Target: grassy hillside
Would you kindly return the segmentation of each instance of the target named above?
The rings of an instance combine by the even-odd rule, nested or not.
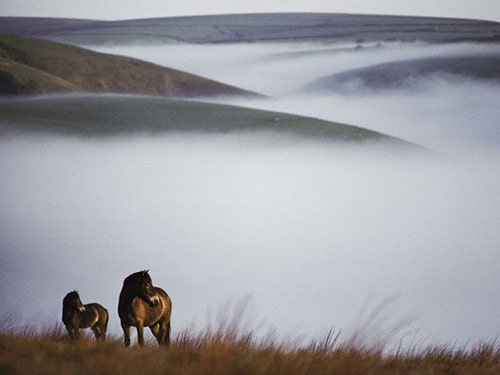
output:
[[[8,17],[0,18],[0,31],[21,35],[33,36],[75,44],[97,44],[114,43],[123,44],[153,42],[224,43],[263,41],[293,41],[304,40],[328,42],[341,40],[358,41],[362,40],[379,41],[388,40],[442,42],[471,41],[496,42],[500,41],[500,24],[486,21],[444,18],[362,15],[351,14],[305,13],[275,13],[273,14],[243,14],[142,19],[115,21],[101,21]]]
[[[441,346],[402,351],[384,355],[382,349],[375,347],[358,347],[337,342],[335,335],[327,335],[324,339],[312,342],[308,345],[282,345],[273,337],[262,340],[255,339],[251,333],[243,334],[237,331],[229,331],[196,334],[182,333],[177,336],[168,350],[154,345],[148,345],[141,349],[137,347],[125,349],[119,339],[112,339],[100,344],[86,338],[75,344],[69,343],[61,329],[55,331],[15,333],[0,332],[0,373],[9,374],[149,374],[288,374],[385,374],[389,375],[400,374],[496,374],[500,372],[500,348],[496,345],[478,345],[469,351]]]
[[[106,92],[157,95],[173,97],[223,96],[236,95],[254,95],[249,92],[204,78],[130,58],[99,53],[76,47],[53,42],[21,37],[4,34],[0,34],[0,94],[36,94],[48,92],[70,91],[89,92]]]
[[[0,94],[7,95],[20,95],[41,94],[47,92],[56,92],[77,91],[78,87],[74,84],[61,78],[48,73],[17,62],[0,58]]]
[[[389,89],[401,87],[411,88],[416,86],[420,78],[429,78],[438,76],[445,77],[453,76],[461,78],[470,78],[500,82],[500,53],[496,55],[453,56],[425,58],[408,60],[379,64],[363,68],[354,69],[317,79],[304,87],[305,91],[334,92],[349,90],[361,86],[372,89]]]
[[[147,133],[172,132],[223,133],[258,131],[278,131],[281,136],[291,135],[303,138],[311,138],[337,142],[385,141],[393,146],[411,149],[415,147],[404,141],[362,128],[288,114],[256,110],[233,106],[148,97],[86,95],[88,96],[70,96],[0,102],[0,129],[4,127],[40,131],[46,131],[87,136],[105,136],[143,132]]]

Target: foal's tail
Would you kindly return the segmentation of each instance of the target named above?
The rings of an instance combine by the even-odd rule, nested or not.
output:
[[[102,306],[100,306],[99,312],[100,318],[99,327],[100,335],[100,339],[105,341],[107,329],[108,326],[109,316],[108,310]]]
[[[109,318],[109,314],[107,310],[105,309],[104,308],[105,314],[105,319],[103,327],[103,339],[105,339],[106,334],[108,326]]]

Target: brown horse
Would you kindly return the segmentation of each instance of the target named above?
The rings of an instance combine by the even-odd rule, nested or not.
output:
[[[107,310],[102,306],[100,304],[94,303],[83,305],[80,299],[78,292],[76,290],[68,293],[63,300],[63,309],[62,320],[67,330],[70,337],[73,341],[79,339],[79,329],[91,328],[95,336],[96,340],[105,340],[109,316]]]
[[[170,342],[170,320],[172,308],[172,303],[170,298],[164,290],[157,287],[153,287],[151,278],[148,271],[141,271],[130,275],[125,278],[119,299],[118,312],[121,321],[121,325],[124,332],[124,342],[127,347],[130,345],[130,327],[134,325],[137,329],[139,346],[144,346],[143,328],[149,326],[159,345],[164,345],[168,346]]]

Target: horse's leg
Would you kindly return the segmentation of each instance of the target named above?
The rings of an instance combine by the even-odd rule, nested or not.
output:
[[[164,333],[164,343],[166,346],[170,346],[170,342],[171,326],[170,319],[166,325],[166,331]]]
[[[162,345],[169,346],[170,342],[170,321],[164,320],[163,320],[159,322],[160,324],[160,338],[158,341],[160,345]]]
[[[160,329],[160,323],[156,323],[155,325],[151,326],[150,325],[150,329],[153,334],[156,338],[159,344],[161,345],[162,341],[162,333]]]
[[[126,325],[122,322],[121,321],[121,325],[124,333],[124,343],[126,347],[129,347],[130,345],[130,326]]]
[[[139,319],[137,319],[137,326],[136,324],[137,329],[138,341],[139,346],[143,347],[144,345],[144,334],[143,336],[144,330],[143,321]]]

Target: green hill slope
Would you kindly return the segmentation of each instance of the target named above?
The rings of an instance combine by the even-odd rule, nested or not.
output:
[[[15,94],[34,94],[63,91],[127,93],[132,94],[158,95],[172,97],[200,97],[211,96],[256,95],[246,91],[214,81],[172,69],[130,58],[99,53],[76,47],[52,42],[9,35],[0,33],[0,94],[6,95]]]
[[[290,136],[308,139],[317,139],[326,141],[358,143],[369,141],[384,141],[395,147],[405,149],[417,149],[417,147],[407,142],[366,129],[299,116],[281,113],[264,111],[232,106],[153,97],[97,95],[65,96],[5,101],[0,103],[0,129],[49,132],[94,137],[139,133],[182,132],[225,134],[234,132],[275,131],[281,136]]]

